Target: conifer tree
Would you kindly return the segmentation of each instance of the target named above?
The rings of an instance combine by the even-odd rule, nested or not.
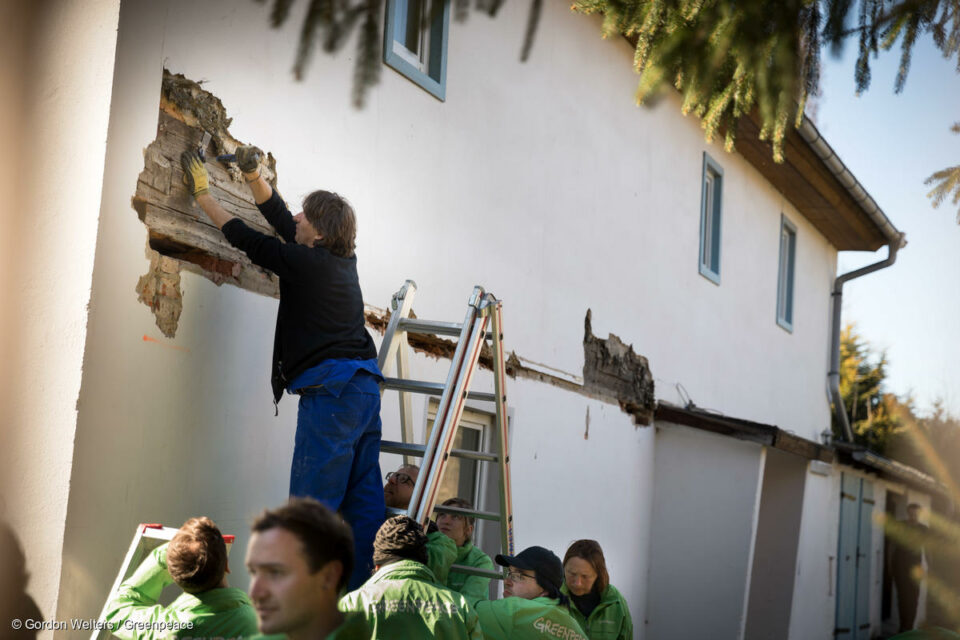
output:
[[[887,362],[885,353],[874,353],[868,343],[856,332],[853,324],[845,326],[841,333],[840,358],[840,391],[849,422],[854,432],[854,441],[880,454],[886,453],[888,445],[901,428],[903,423],[899,402],[895,395],[885,391],[884,386]],[[839,433],[840,426],[833,414],[834,432]]]

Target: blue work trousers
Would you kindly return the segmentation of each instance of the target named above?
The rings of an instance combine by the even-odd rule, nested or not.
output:
[[[352,528],[355,542],[355,557],[354,568],[348,584],[348,591],[359,587],[372,575],[373,565],[372,556],[374,538],[384,519],[385,507],[379,460],[381,434],[380,395],[360,386],[355,379],[344,386],[338,398],[321,387],[301,388],[293,461],[291,470],[290,495],[313,497],[331,509],[340,512]]]

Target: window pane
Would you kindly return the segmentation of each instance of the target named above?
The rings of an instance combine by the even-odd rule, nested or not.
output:
[[[406,5],[403,40],[404,46],[410,51],[416,54],[420,54],[421,20],[422,0],[407,0]]]
[[[714,174],[712,183],[713,185],[711,202],[712,206],[711,227],[711,233],[710,237],[711,243],[710,263],[711,270],[719,275],[720,246],[720,235],[722,215],[721,209],[722,197],[722,177]]]
[[[479,498],[478,487],[478,461],[452,456],[447,459],[445,473],[438,492],[437,505],[445,500],[454,497],[459,497],[467,499],[476,506]],[[457,431],[452,448],[476,451],[481,451],[482,441],[482,433],[480,429],[468,427],[462,420]],[[426,440],[428,443],[433,426],[434,416],[431,415],[426,434]]]
[[[788,325],[792,325],[793,319],[793,308],[794,270],[796,243],[796,233],[786,223],[782,221],[781,228],[779,265],[778,272],[778,287],[777,316],[778,322]]]
[[[704,192],[704,220],[702,232],[703,234],[703,249],[702,264],[713,271],[713,262],[712,258],[713,248],[712,236],[713,232],[714,206],[714,179],[712,173],[708,172],[705,177]]]

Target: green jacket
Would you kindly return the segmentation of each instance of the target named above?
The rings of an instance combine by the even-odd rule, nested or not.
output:
[[[443,533],[438,531],[428,534],[427,545],[428,560],[427,566],[433,574],[437,585],[447,584],[450,567],[457,557],[458,549],[454,541]]]
[[[480,600],[473,603],[479,617],[485,640],[542,640],[546,639],[567,640],[587,640],[587,636],[565,607],[561,606],[557,599],[541,597],[530,600],[518,597],[509,597],[498,600]]]
[[[450,589],[462,594],[470,602],[489,599],[489,586],[491,579],[479,576],[474,576],[456,571],[450,571],[445,584]],[[457,554],[454,561],[455,564],[484,569],[494,570],[494,564],[488,555],[467,541],[463,546],[457,548]]]
[[[168,608],[156,603],[164,588],[174,582],[166,567],[166,543],[151,552],[132,575],[122,583],[106,608],[105,622],[109,623],[113,634],[124,640],[147,640],[184,637],[201,638],[214,637],[235,638],[256,635],[258,623],[256,613],[246,594],[242,590],[234,588],[218,588],[199,594],[182,593]]]
[[[628,640],[633,638],[633,628],[632,621],[626,601],[614,586],[608,585],[601,595],[600,602],[587,619],[580,611],[572,601],[570,607],[571,615],[585,631],[590,640]],[[569,591],[565,583],[561,588],[561,592],[569,596]]]
[[[324,640],[366,640],[371,638],[370,627],[364,615],[360,613],[351,613],[345,615],[343,622],[339,627],[327,636]],[[251,637],[247,640],[286,640],[287,636],[282,634],[268,635],[270,636],[259,635]]]
[[[413,560],[402,560],[382,567],[360,588],[345,595],[340,601],[339,608],[345,612],[363,612],[371,628],[370,638],[399,639],[439,638],[443,640],[480,640],[482,636],[476,613],[462,596],[435,583],[435,577],[431,570],[421,563]]]

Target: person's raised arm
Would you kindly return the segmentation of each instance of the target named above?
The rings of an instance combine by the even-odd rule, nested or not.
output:
[[[235,217],[229,213],[209,194],[209,176],[201,158],[196,151],[185,151],[181,156],[181,164],[184,170],[184,179],[190,192],[214,224],[220,228]]]
[[[261,175],[260,166],[260,151],[252,145],[242,145],[236,149],[235,153],[237,164],[243,174],[244,179],[251,190],[257,205],[261,204],[270,199],[273,189]]]

